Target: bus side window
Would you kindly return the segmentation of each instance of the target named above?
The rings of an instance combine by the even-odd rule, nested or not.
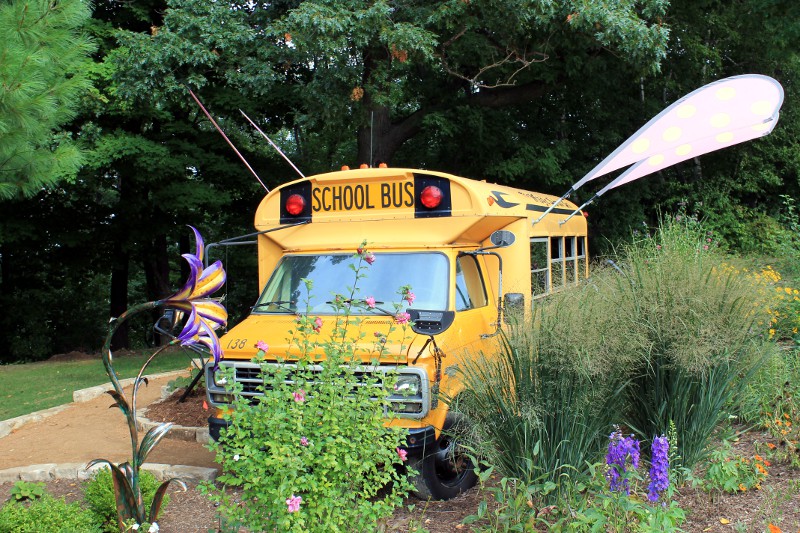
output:
[[[475,257],[471,256],[459,256],[456,262],[456,281],[455,285],[456,291],[455,297],[456,303],[456,310],[461,311],[486,306],[488,301],[484,284],[480,269]]]
[[[551,272],[551,290],[558,289],[564,285],[564,237],[550,237],[550,244]]]
[[[545,294],[549,292],[548,243],[548,239],[546,238],[532,238],[530,242],[531,268],[531,288],[532,296],[536,297]]]
[[[577,256],[576,265],[577,275],[578,279],[585,279],[587,276],[587,262],[586,241],[586,237],[580,236],[576,238],[577,242]]]
[[[566,285],[574,284],[577,282],[576,255],[576,237],[564,237],[564,249],[565,279]]]

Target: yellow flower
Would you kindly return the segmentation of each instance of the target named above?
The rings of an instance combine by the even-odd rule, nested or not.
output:
[[[747,487],[743,484],[740,483],[739,488],[740,491],[745,492],[747,491]]]

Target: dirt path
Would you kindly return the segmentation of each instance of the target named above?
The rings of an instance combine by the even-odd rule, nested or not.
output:
[[[109,395],[104,395],[88,402],[72,403],[64,410],[39,422],[29,423],[0,439],[0,469],[38,464],[88,462],[96,458],[102,458],[117,462],[131,460],[131,445],[125,417],[117,407],[109,408],[113,401]],[[216,468],[212,454],[203,444],[164,438],[148,457],[146,462]],[[160,398],[161,387],[173,378],[165,377],[151,380],[149,386],[140,388],[136,407],[140,408]],[[130,401],[130,388],[126,388],[126,393]]]

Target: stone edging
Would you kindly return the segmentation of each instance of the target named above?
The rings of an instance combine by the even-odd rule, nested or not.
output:
[[[209,427],[190,427],[178,425],[173,425],[163,438],[202,443],[205,444],[210,442]],[[151,421],[144,416],[145,408],[137,410],[136,416],[137,430],[145,432],[154,427],[160,426],[163,422],[155,422]]]
[[[89,479],[95,470],[108,467],[104,464],[99,464],[87,469],[85,463],[64,463],[62,464],[42,464],[10,468],[0,471],[0,483],[21,481],[36,482],[45,482],[60,479],[83,481]],[[144,463],[141,468],[154,474],[157,479],[162,480],[176,478],[189,483],[198,483],[204,481],[214,481],[219,471],[215,468],[201,467],[182,465],[172,465],[156,463]]]

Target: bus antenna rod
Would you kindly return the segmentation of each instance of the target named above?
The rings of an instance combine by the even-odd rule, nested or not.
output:
[[[305,178],[304,174],[300,171],[275,143],[258,127],[250,117],[248,117],[240,108],[240,112],[250,123],[270,144],[292,167],[301,177],[301,178]]]
[[[238,156],[241,160],[251,172],[266,191],[269,192],[269,190],[251,166],[230,140],[214,119],[212,117],[191,89],[187,89],[192,97],[207,117]]]

